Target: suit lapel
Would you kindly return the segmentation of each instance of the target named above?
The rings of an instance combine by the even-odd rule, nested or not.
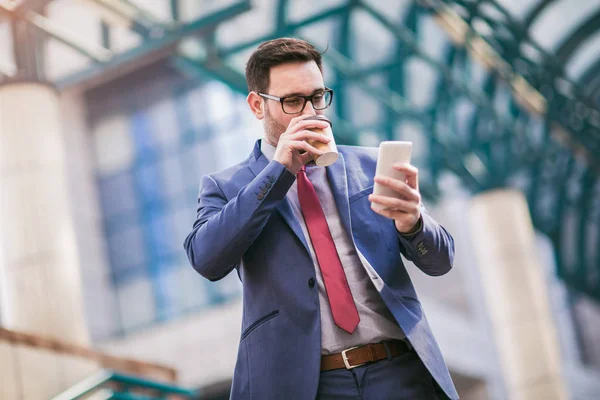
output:
[[[283,218],[302,243],[308,253],[310,254],[308,245],[305,237],[299,222],[293,211],[293,210],[286,196],[276,208],[279,213]],[[256,143],[253,153],[249,163],[249,168],[256,177],[266,166],[270,163],[262,153],[260,149],[260,139]]]
[[[299,222],[293,211],[293,210],[287,198],[284,198],[277,207],[277,210],[303,244],[307,252],[310,254],[309,248],[306,239]]]
[[[351,239],[353,237],[351,227],[351,223],[348,191],[346,166],[343,155],[340,152],[338,161],[326,168],[328,178],[339,213],[343,225]]]

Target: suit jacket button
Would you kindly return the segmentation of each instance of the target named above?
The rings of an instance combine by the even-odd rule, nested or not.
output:
[[[258,200],[262,200],[264,197],[264,193],[260,193],[257,197]]]
[[[315,280],[312,276],[308,281],[308,284],[310,288],[313,288],[315,285]]]
[[[417,249],[420,255],[423,256],[427,254],[428,250],[426,243],[422,241],[417,244]]]
[[[275,178],[272,176],[267,177],[269,178],[269,182],[272,183],[276,182],[275,181]]]
[[[267,182],[265,186],[266,186],[267,189],[272,187],[272,183],[271,182]]]

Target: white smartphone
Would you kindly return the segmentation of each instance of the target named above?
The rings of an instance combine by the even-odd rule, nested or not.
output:
[[[393,165],[399,163],[410,163],[412,148],[412,142],[404,141],[385,141],[380,143],[376,168],[375,176],[384,176],[405,181],[406,177],[404,173],[393,168]],[[374,185],[373,194],[378,195],[400,198],[400,195],[395,191],[385,186],[375,183]],[[374,202],[373,206],[377,208],[386,208]]]

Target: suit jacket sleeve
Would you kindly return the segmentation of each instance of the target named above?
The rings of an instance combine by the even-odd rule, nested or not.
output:
[[[452,268],[454,257],[454,241],[452,236],[440,225],[431,217],[427,213],[423,206],[421,210],[422,224],[421,229],[415,234],[409,237],[403,235],[398,233],[401,251],[403,255],[425,273],[431,276],[438,276],[446,274]]]
[[[196,220],[192,231],[185,240],[184,244],[190,263],[201,275],[212,281],[221,279],[240,263],[243,255],[261,232],[274,209],[285,196],[295,179],[294,175],[281,164],[273,160],[247,185],[240,190],[235,197],[228,200],[214,178],[208,175],[203,177],[201,181]]]

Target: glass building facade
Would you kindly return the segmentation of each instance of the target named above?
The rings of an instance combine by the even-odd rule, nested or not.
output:
[[[96,157],[98,188],[112,279],[120,323],[119,333],[126,333],[153,323],[169,320],[193,310],[225,301],[242,293],[236,274],[232,274],[216,284],[206,281],[190,267],[182,245],[195,220],[199,180],[202,175],[230,166],[248,156],[261,132],[260,124],[247,109],[246,99],[219,82],[193,83],[177,75],[164,65],[151,66],[128,83],[116,82],[115,86],[123,96],[107,104],[103,99],[116,99],[120,96],[104,97],[111,87],[89,94],[90,122],[93,128]]]

